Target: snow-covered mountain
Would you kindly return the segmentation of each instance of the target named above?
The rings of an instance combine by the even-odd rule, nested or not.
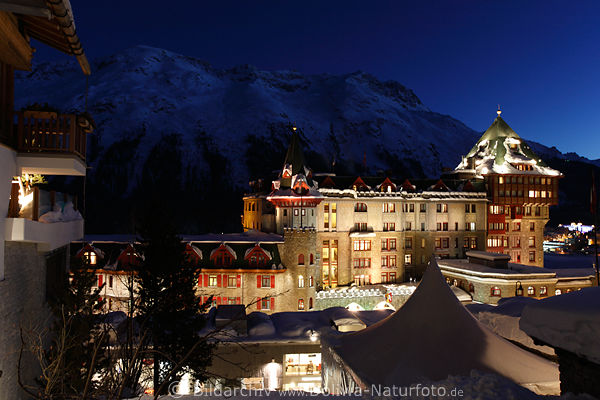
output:
[[[437,177],[444,167],[455,167],[481,135],[455,119],[429,110],[411,90],[394,81],[381,81],[366,73],[304,75],[290,71],[261,71],[249,65],[220,70],[205,62],[157,48],[140,46],[94,61],[89,81],[88,110],[98,126],[88,143],[88,161],[89,165],[87,203],[92,212],[85,216],[92,231],[123,231],[123,221],[131,221],[130,212],[151,195],[171,199],[170,207],[188,211],[179,220],[188,231],[234,229],[239,225],[240,195],[247,187],[248,179],[269,176],[273,170],[281,168],[290,135],[290,123],[301,129],[307,163],[316,171],[364,174],[383,173],[399,177]],[[32,72],[18,74],[15,86],[16,108],[35,103],[44,103],[64,111],[84,110],[86,79],[75,62],[67,64],[45,63],[37,65]],[[108,201],[123,213],[112,226],[101,214]],[[216,212],[204,214],[202,210],[217,208]]]
[[[180,135],[183,163],[203,163],[202,157],[198,157],[198,137],[210,140],[211,150],[225,156],[236,184],[246,184],[249,177],[245,161],[248,157],[248,142],[272,143],[284,148],[267,146],[267,156],[282,162],[289,132],[285,127],[294,122],[303,132],[306,149],[321,156],[324,164],[331,162],[362,165],[365,158],[368,170],[397,169],[397,160],[412,160],[407,174],[438,175],[442,166],[453,167],[479,136],[459,121],[429,110],[411,90],[394,81],[383,82],[363,72],[340,75],[305,75],[289,71],[261,71],[251,66],[241,66],[226,70],[217,69],[202,61],[156,48],[139,46],[95,62],[89,84],[88,109],[97,122],[98,149],[93,155],[92,165],[101,161],[113,144],[140,136],[136,157],[137,165],[142,165],[163,135],[174,134]],[[84,109],[85,79],[76,65],[41,64],[17,83],[17,97],[20,106],[35,102],[45,102],[61,109]]]

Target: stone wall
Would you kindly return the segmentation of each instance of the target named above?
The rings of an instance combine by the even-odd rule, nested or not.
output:
[[[3,242],[5,267],[5,279],[0,282],[0,313],[2,320],[0,327],[0,369],[2,373],[0,380],[0,397],[4,400],[14,400],[27,398],[17,382],[17,364],[21,346],[20,335],[20,327],[26,331],[37,330],[46,331],[50,321],[50,313],[46,301],[46,260],[44,254],[38,253],[36,244],[30,243]],[[37,364],[30,354],[26,354],[22,371],[22,380],[31,384],[38,371]]]

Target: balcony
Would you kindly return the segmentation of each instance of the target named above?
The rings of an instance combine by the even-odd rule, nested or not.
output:
[[[8,215],[5,225],[5,241],[37,243],[39,251],[49,251],[65,245],[71,241],[81,239],[84,233],[84,221],[76,208],[77,200],[75,196],[51,191],[45,191],[35,187],[26,192],[18,180],[12,184]]]
[[[93,132],[93,122],[89,116],[71,114],[60,114],[56,112],[23,110],[15,113],[14,126],[16,137],[17,161],[18,173],[23,174],[69,175],[82,176],[86,175],[86,134]]]

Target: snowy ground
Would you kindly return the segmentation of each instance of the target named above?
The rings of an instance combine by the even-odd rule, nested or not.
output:
[[[600,365],[600,287],[594,287],[581,289],[582,290],[548,298],[526,306],[523,310],[520,322],[520,328],[531,336],[558,347],[569,351]]]

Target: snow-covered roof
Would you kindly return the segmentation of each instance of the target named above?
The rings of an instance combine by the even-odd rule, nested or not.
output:
[[[226,249],[230,254],[235,261],[237,259],[237,255],[235,251],[227,244],[223,242],[216,248],[211,251],[210,256],[211,260],[213,258],[214,254],[222,248]]]
[[[244,259],[248,258],[248,257],[254,250],[258,248],[261,251],[266,254],[270,261],[273,258],[271,253],[260,246],[260,243],[256,243],[254,247],[250,247],[246,250],[244,255]]]
[[[577,291],[547,298],[525,307],[520,320],[520,328],[528,334],[552,346],[569,351],[596,363],[600,365],[600,287],[591,287]]]
[[[540,393],[558,393],[559,379],[557,365],[516,346],[495,334],[476,320],[458,300],[446,283],[433,257],[420,284],[414,293],[402,307],[388,318],[361,331],[343,335],[327,337],[322,340],[322,346],[335,353],[349,374],[355,378],[360,386],[382,385],[387,386],[395,385],[402,386],[426,380],[440,380],[452,375],[469,376],[472,370],[495,373]],[[399,343],[408,344],[402,347]]]
[[[469,171],[473,169],[478,177],[490,174],[519,174],[532,175],[561,176],[560,172],[548,166],[534,153],[526,142],[498,115],[491,125],[485,132],[463,160],[458,165],[455,170]],[[527,169],[518,169],[518,165],[525,165]]]

